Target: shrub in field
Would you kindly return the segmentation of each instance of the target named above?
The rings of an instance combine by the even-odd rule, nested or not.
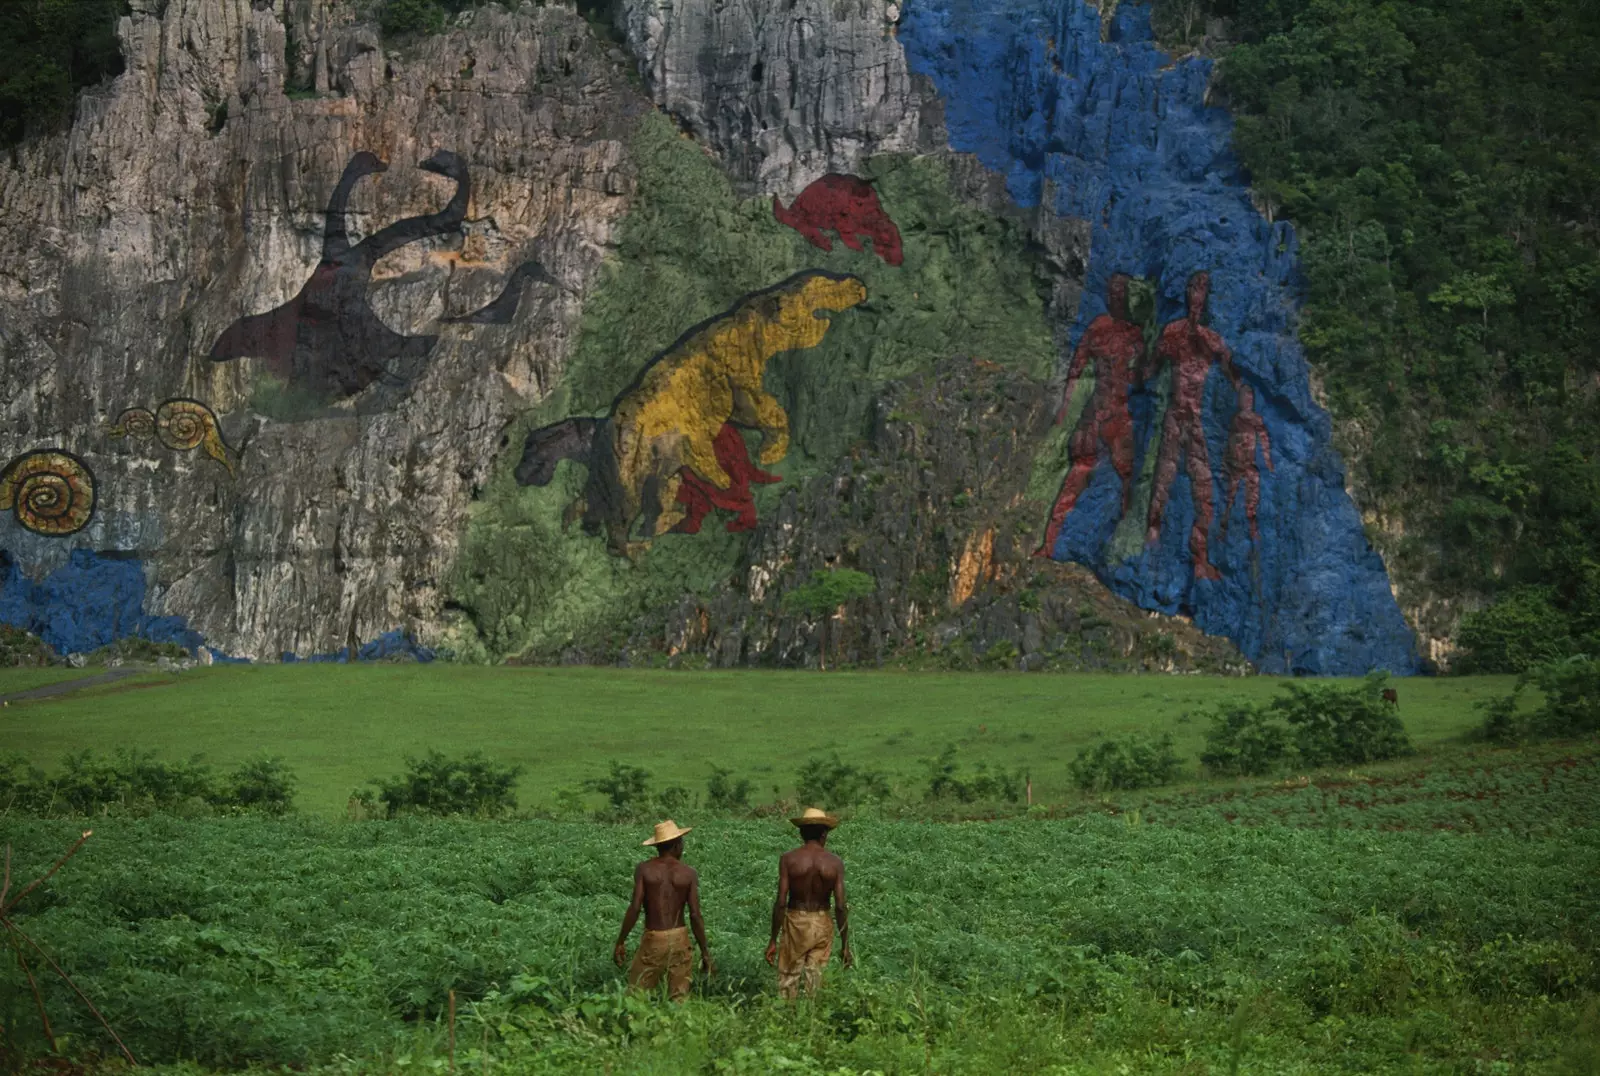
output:
[[[1533,668],[1523,674],[1510,694],[1491,700],[1483,706],[1486,716],[1480,732],[1494,742],[1511,743],[1534,739],[1584,735],[1600,731],[1600,658],[1575,657]],[[1522,693],[1529,685],[1536,686],[1544,698],[1542,705],[1530,712],[1520,706]]]
[[[1211,726],[1206,735],[1206,747],[1199,760],[1213,773],[1228,776],[1258,776],[1272,772],[1284,764],[1291,755],[1292,739],[1290,730],[1278,714],[1266,707],[1234,702],[1221,704],[1211,716]]]
[[[0,760],[0,810],[12,808],[37,813],[92,814],[114,809],[138,811],[168,811],[197,804],[220,809],[239,809],[283,813],[291,808],[295,778],[281,759],[263,758],[243,765],[221,780],[196,758],[187,761],[162,762],[151,753],[122,750],[107,758],[87,750],[64,757],[61,773],[51,776],[14,755]]]
[[[843,762],[836,752],[827,757],[815,756],[805,762],[797,775],[797,788],[800,798],[808,804],[827,807],[849,806],[860,803],[881,801],[890,797],[890,790],[887,778],[882,772],[858,767]]]
[[[55,807],[86,815],[112,806],[169,809],[195,799],[215,803],[224,798],[215,787],[209,770],[195,758],[185,762],[160,762],[152,754],[122,749],[110,758],[96,757],[91,750],[86,750],[65,757],[63,773],[49,782],[49,793]]]
[[[227,803],[241,808],[260,810],[274,814],[282,814],[291,809],[296,779],[283,760],[277,757],[262,757],[242,764],[226,778]]]
[[[1090,791],[1104,791],[1147,787],[1169,783],[1177,774],[1181,761],[1176,753],[1171,734],[1167,732],[1157,739],[1135,736],[1103,741],[1093,747],[1082,750],[1069,766],[1069,773],[1078,788]]]
[[[1381,698],[1387,682],[1387,674],[1369,674],[1360,684],[1349,687],[1327,684],[1285,684],[1282,693],[1270,703],[1268,709],[1282,717],[1292,729],[1299,761],[1308,766],[1366,763],[1412,753],[1413,747],[1395,709]]]
[[[743,810],[749,807],[749,796],[752,789],[752,781],[746,777],[735,781],[730,770],[717,766],[712,766],[712,774],[707,783],[706,803],[708,807],[726,810]]]
[[[619,811],[625,811],[643,804],[647,796],[649,772],[640,767],[632,766],[612,760],[608,763],[609,771],[605,776],[585,780],[582,785],[586,790],[600,793],[606,796],[612,809]]]
[[[970,776],[963,773],[957,758],[957,749],[953,744],[948,746],[935,758],[925,760],[928,776],[926,799],[931,800],[954,799],[962,803],[971,803],[977,801],[1000,801],[1015,803],[1021,798],[1024,781],[1021,772],[989,771],[986,764],[980,762]]]
[[[406,756],[407,770],[402,776],[389,779],[378,778],[370,782],[377,790],[377,798],[390,816],[412,812],[432,814],[461,814],[492,818],[516,809],[515,783],[522,771],[522,766],[500,766],[484,758],[480,752],[473,752],[459,759],[452,759],[433,749],[421,758]]]

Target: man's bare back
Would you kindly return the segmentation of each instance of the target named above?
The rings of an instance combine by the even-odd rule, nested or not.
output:
[[[635,872],[635,890],[642,893],[645,926],[647,930],[669,930],[685,926],[684,910],[697,887],[698,877],[696,871],[679,860],[668,857],[660,857],[638,863]]]
[[[626,965],[626,942],[642,910],[645,918],[645,932],[629,973],[630,984],[651,990],[665,975],[675,1001],[687,996],[690,985],[691,959],[683,917],[687,907],[692,931],[701,951],[703,971],[709,976],[714,973],[700,908],[697,871],[681,862],[683,839],[675,824],[671,820],[656,826],[657,839],[645,843],[657,845],[658,857],[636,865],[632,896],[614,950],[614,960],[619,967]]]
[[[820,844],[809,843],[782,855],[780,859],[780,887],[783,879],[787,879],[787,908],[799,911],[828,911],[836,888],[842,880],[843,864],[840,858]]]
[[[780,857],[778,887],[772,915],[772,931],[764,958],[778,969],[780,995],[793,999],[802,987],[808,995],[820,985],[822,971],[831,956],[834,924],[829,922],[828,913],[832,904],[841,947],[841,963],[848,968],[854,963],[850,944],[843,861],[825,848],[829,830],[839,821],[816,808],[808,808],[800,818],[790,820],[799,827],[804,844]]]

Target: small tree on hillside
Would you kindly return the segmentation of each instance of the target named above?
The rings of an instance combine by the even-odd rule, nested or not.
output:
[[[819,657],[819,669],[824,670],[828,636],[828,624],[848,603],[875,592],[876,582],[870,575],[851,569],[814,570],[809,582],[790,591],[784,596],[783,606],[786,611],[797,612],[820,618],[821,630]]]

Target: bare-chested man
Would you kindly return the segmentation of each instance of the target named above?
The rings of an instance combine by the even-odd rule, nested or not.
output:
[[[1194,519],[1189,540],[1194,578],[1218,581],[1220,573],[1208,560],[1208,534],[1213,514],[1213,477],[1202,419],[1204,389],[1212,366],[1217,364],[1236,388],[1241,381],[1231,362],[1231,352],[1219,334],[1204,324],[1210,285],[1209,272],[1201,271],[1191,275],[1186,288],[1186,316],[1166,325],[1155,348],[1154,368],[1146,371],[1143,381],[1158,374],[1163,365],[1171,365],[1171,396],[1165,418],[1148,518],[1147,544],[1159,541],[1165,509],[1181,456],[1185,461],[1194,508]]]
[[[626,944],[643,906],[645,913],[645,932],[628,973],[629,985],[640,989],[654,989],[665,975],[673,1001],[682,1001],[689,995],[692,972],[692,956],[683,912],[687,905],[691,924],[702,955],[703,971],[709,978],[716,970],[709,952],[700,905],[697,871],[681,862],[683,838],[693,827],[680,829],[671,819],[656,825],[653,838],[641,843],[657,848],[657,858],[639,863],[635,869],[633,894],[614,951],[614,960],[620,968],[626,961]]]
[[[791,822],[799,828],[804,845],[781,856],[777,894],[772,914],[772,931],[764,958],[778,969],[780,996],[794,1000],[802,986],[808,996],[816,991],[832,951],[833,925],[829,918],[829,905],[832,901],[841,945],[841,962],[847,969],[854,963],[849,941],[843,862],[825,847],[829,832],[840,823],[838,818],[811,806]]]

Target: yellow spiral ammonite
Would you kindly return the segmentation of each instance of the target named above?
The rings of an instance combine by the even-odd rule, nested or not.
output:
[[[70,535],[85,527],[93,515],[96,496],[93,476],[87,465],[76,456],[60,450],[35,450],[14,458],[0,474],[0,511],[13,509],[18,522],[25,528],[38,534],[55,537]]]
[[[108,431],[111,436],[120,437],[125,436],[139,438],[153,436],[156,431],[156,417],[154,413],[144,408],[128,408],[119,415],[115,425]]]
[[[168,448],[187,451],[199,447],[211,458],[223,464],[232,476],[236,475],[232,451],[223,439],[214,413],[204,404],[193,399],[173,398],[160,404],[155,414],[155,430],[157,438]]]

